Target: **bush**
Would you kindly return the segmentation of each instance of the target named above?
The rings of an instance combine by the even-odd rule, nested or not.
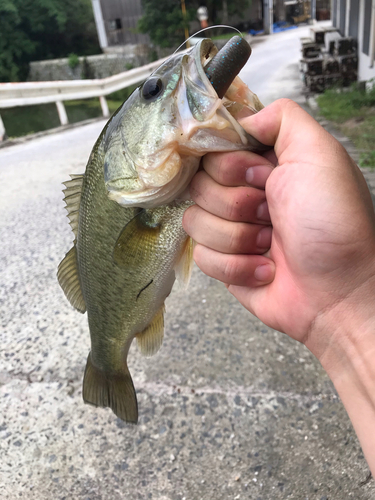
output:
[[[73,53],[70,53],[68,57],[68,63],[69,67],[73,70],[79,65],[79,58],[77,54]]]

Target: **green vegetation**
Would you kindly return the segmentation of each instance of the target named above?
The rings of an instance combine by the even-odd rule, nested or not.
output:
[[[184,41],[185,37],[184,33],[185,27],[188,27],[188,22],[193,19],[193,11],[187,8],[187,15],[185,20],[182,14],[180,2],[175,0],[144,0],[143,3],[144,14],[138,23],[138,28],[141,33],[148,34],[153,42],[160,47],[176,47]]]
[[[1,110],[1,114],[8,137],[16,137],[34,133],[56,127],[60,125],[56,105],[53,103],[35,106],[27,106],[12,108],[6,108]]]
[[[137,25],[140,32],[149,34],[152,42],[161,47],[178,47],[185,39],[185,29],[190,21],[197,18],[197,9],[203,3],[199,0],[185,0],[186,8],[186,20],[182,17],[181,4],[179,0],[142,0],[144,14]],[[210,25],[220,24],[223,20],[219,17],[219,13],[223,8],[223,2],[218,2],[214,0],[206,0],[205,5],[207,6],[209,17],[208,21]],[[228,15],[239,14],[243,14],[244,10],[251,5],[251,0],[231,0],[227,5]]]
[[[8,137],[17,137],[35,133],[60,126],[56,105],[53,103],[49,104],[2,109],[1,114]],[[81,121],[98,117],[102,115],[99,99],[88,99],[76,101],[64,101],[69,123],[76,123]]]
[[[77,54],[74,53],[70,53],[68,57],[68,64],[71,69],[72,69],[76,68],[79,64],[79,58]]]
[[[230,31],[230,32],[215,36],[211,36],[211,40],[229,39],[239,33],[237,33],[233,30]],[[242,34],[243,38],[247,33],[243,32]]]
[[[360,166],[364,167],[368,166],[375,167],[375,85],[368,91],[362,90],[356,84],[348,90],[328,90],[318,97],[318,104],[322,115],[326,118],[334,122],[343,133],[349,137],[361,152],[360,161]]]
[[[89,119],[96,118],[102,116],[102,113],[100,105],[99,99],[93,98],[94,99],[89,99],[73,101],[67,101],[64,103],[69,123],[75,123]]]
[[[2,109],[1,114],[8,137],[19,137],[58,127],[60,123],[55,103],[49,104]],[[82,100],[64,102],[69,122],[74,123],[103,116],[99,100],[94,98]],[[107,97],[108,107],[111,114],[118,109],[134,90],[137,86],[135,85],[116,92]]]
[[[0,0],[0,82],[25,80],[28,72],[28,65],[30,61],[66,57],[71,53],[76,52],[82,55],[88,55],[100,52],[92,8],[91,0]]]

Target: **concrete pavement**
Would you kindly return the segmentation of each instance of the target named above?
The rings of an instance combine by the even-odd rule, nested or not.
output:
[[[131,499],[182,500],[225,500],[229,499],[276,500],[371,500],[375,498],[375,483],[361,484],[367,476],[368,468],[348,417],[330,382],[319,364],[305,348],[285,336],[266,327],[238,304],[221,284],[205,276],[195,267],[188,292],[175,289],[167,301],[165,341],[161,351],[151,359],[142,358],[133,347],[129,356],[130,366],[139,400],[140,422],[137,427],[126,425],[109,411],[83,405],[81,391],[82,376],[89,347],[87,320],[69,305],[56,281],[56,267],[73,240],[63,206],[61,184],[70,174],[83,172],[91,148],[104,123],[100,122],[0,150],[0,311],[1,325],[0,380],[0,498],[10,500],[21,497],[33,500],[62,499],[109,500]],[[284,56],[283,63],[273,71],[258,68],[266,81],[264,101],[287,95],[301,101],[297,63],[291,49],[291,31],[275,35],[256,47],[268,45],[269,55],[280,49]],[[295,30],[295,44],[304,35],[303,30]]]

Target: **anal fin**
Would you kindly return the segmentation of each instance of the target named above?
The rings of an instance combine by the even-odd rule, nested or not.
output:
[[[136,395],[132,379],[127,366],[124,366],[123,371],[115,374],[106,374],[94,366],[91,359],[91,354],[89,354],[86,366],[83,383],[83,398],[84,402],[98,407],[110,407],[117,417],[127,422],[136,424],[138,420],[138,408]]]
[[[142,355],[148,357],[152,356],[158,352],[162,344],[164,335],[164,309],[165,311],[164,304],[160,309],[155,316],[152,321],[144,331],[136,335],[137,343],[139,349]]]

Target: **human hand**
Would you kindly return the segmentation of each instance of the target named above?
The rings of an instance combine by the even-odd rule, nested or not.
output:
[[[226,283],[230,292],[250,311],[266,324],[304,343],[320,360],[330,343],[331,327],[321,328],[320,318],[337,309],[338,305],[349,304],[352,295],[356,293],[364,305],[367,301],[369,286],[375,274],[375,224],[371,198],[363,176],[343,147],[311,117],[292,101],[279,100],[255,115],[242,120],[242,126],[264,144],[273,145],[278,164],[275,169],[270,154],[267,158],[248,152],[209,154],[203,160],[204,171],[198,172],[191,184],[191,197],[197,203],[186,211],[183,222],[184,228],[197,243],[194,252],[195,262],[205,273]],[[272,241],[270,246],[271,234],[270,220],[272,224]],[[374,294],[369,299],[374,302]],[[262,255],[270,247],[270,251]]]
[[[185,229],[197,242],[194,253],[195,261],[205,273],[226,283],[229,290],[244,306],[266,324],[304,343],[320,361],[335,385],[353,423],[371,470],[375,474],[375,308],[375,223],[371,197],[362,174],[341,145],[296,104],[287,100],[279,100],[251,117],[244,119],[241,124],[251,134],[263,143],[274,146],[275,157],[262,157],[249,152],[210,154],[204,158],[204,171],[198,172],[191,183],[191,195],[196,204],[185,212],[183,223]],[[272,221],[272,240],[267,226]]]

